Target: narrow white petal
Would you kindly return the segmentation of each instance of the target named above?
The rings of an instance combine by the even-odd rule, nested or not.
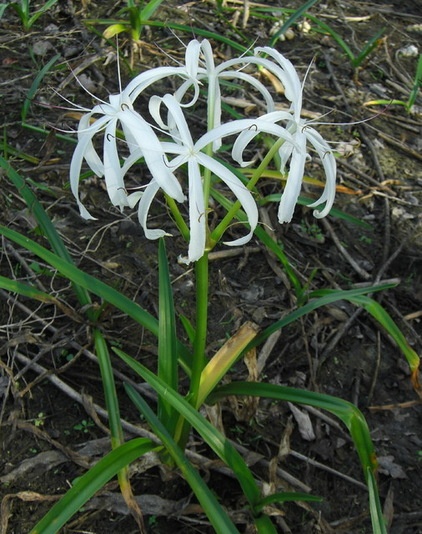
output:
[[[243,158],[243,153],[248,145],[259,132],[253,129],[249,129],[241,132],[236,139],[232,149],[232,158],[242,167],[250,166],[253,162],[253,160],[245,161]]]
[[[277,112],[263,116],[253,123],[251,127],[242,131],[241,132],[233,144],[232,155],[233,159],[239,163],[243,167],[247,166],[253,163],[253,161],[247,161],[243,160],[243,153],[247,146],[253,139],[256,136],[263,131],[285,139],[286,141],[279,150],[280,156],[284,154],[289,155],[294,147],[294,138],[289,131],[279,125],[275,124],[272,118],[278,119],[278,114]]]
[[[175,159],[169,163],[169,167],[173,170],[181,165],[185,163],[191,154],[188,147],[181,144],[177,144],[173,142],[162,141],[161,145],[163,149],[166,154],[178,154],[185,161],[175,164]]]
[[[110,200],[114,206],[118,206],[122,210],[124,206],[127,206],[127,195],[125,189],[123,178],[123,173],[120,164],[120,159],[118,154],[115,133],[117,120],[112,120],[105,130],[103,151],[104,155],[104,174],[107,190]]]
[[[195,151],[201,150],[216,139],[221,139],[230,135],[236,134],[240,132],[249,130],[254,131],[258,134],[260,132],[265,132],[286,140],[295,145],[294,137],[285,129],[281,126],[260,118],[254,119],[241,119],[229,122],[211,130],[202,136],[195,144]]]
[[[147,166],[160,187],[172,198],[182,203],[185,198],[180,185],[177,179],[167,165],[167,161],[161,144],[154,131],[151,127],[138,113],[129,110],[125,110],[120,113],[119,119],[130,131],[134,140],[141,150]]]
[[[168,66],[163,67],[158,67],[144,72],[132,79],[131,81],[122,93],[125,98],[129,98],[133,103],[139,95],[148,87],[158,81],[171,76],[177,76],[185,79],[190,77],[185,66],[178,67]]]
[[[90,137],[86,136],[79,141],[73,154],[70,166],[70,184],[71,190],[77,202],[80,212],[81,216],[86,219],[94,219],[86,209],[80,200],[79,195],[79,184],[82,164],[84,157],[87,144],[91,141]]]
[[[153,200],[156,194],[160,188],[159,184],[153,179],[148,185],[144,191],[139,203],[138,210],[138,218],[147,239],[154,240],[167,235],[171,235],[160,229],[156,229],[152,230],[148,229],[147,224],[147,220],[150,207]]]
[[[142,150],[137,146],[136,150],[135,150],[125,159],[121,169],[122,176],[124,176],[132,166],[140,160],[143,156]]]
[[[162,100],[167,107],[169,111],[173,118],[175,124],[177,128],[178,135],[181,143],[186,146],[187,149],[193,148],[193,142],[189,127],[186,121],[182,108],[177,100],[171,94],[166,94]]]
[[[92,143],[92,138],[106,126],[110,119],[109,117],[101,117],[90,126],[89,123],[92,117],[90,113],[81,118],[78,129],[78,142],[77,149],[83,151],[83,157],[92,171],[99,177],[102,177],[104,173],[104,168],[103,163]]]
[[[212,124],[212,128],[220,127],[221,123],[221,118],[222,114],[221,101],[222,101],[220,87],[218,83],[218,79],[215,77],[215,83],[213,89],[212,97],[214,102],[212,106],[213,111]],[[213,151],[216,152],[219,150],[222,144],[222,138],[216,138],[213,143]],[[211,87],[208,88],[211,89]]]
[[[174,93],[174,97],[175,97],[182,107],[191,107],[197,102],[200,95],[200,88],[201,82],[199,81],[203,75],[199,71],[198,76],[198,80],[193,80],[189,79],[184,82]],[[187,92],[192,88],[192,85],[194,90],[194,94],[192,98],[186,102],[183,102],[184,97]]]
[[[196,79],[198,72],[199,62],[199,58],[203,44],[195,39],[190,41],[186,49],[185,56],[185,63],[187,72],[192,79]]]
[[[169,130],[168,126],[167,121],[163,120],[162,115],[161,109],[163,102],[163,98],[156,95],[154,95],[149,99],[148,108],[152,118],[157,124],[160,129],[165,130]]]
[[[250,228],[250,232],[245,237],[229,242],[224,242],[224,244],[231,246],[237,246],[248,242],[251,238],[258,222],[258,209],[251,193],[233,173],[222,164],[206,154],[200,153],[197,156],[198,162],[205,167],[209,169],[225,183],[231,190],[240,202],[246,214]]]
[[[205,65],[208,75],[213,73],[216,69],[214,61],[214,54],[211,45],[208,40],[204,39],[201,43],[201,46],[205,61]]]
[[[206,237],[206,218],[204,202],[204,195],[200,170],[198,163],[193,157],[188,163],[189,185],[189,210],[190,232],[190,238],[188,256],[190,262],[196,261],[203,256],[205,247]]]
[[[241,71],[235,71],[231,72],[222,72],[219,77],[223,79],[239,79],[246,82],[251,85],[254,89],[258,91],[264,99],[266,104],[267,112],[271,112],[274,111],[275,105],[274,100],[271,94],[265,86],[258,80],[252,76],[248,74]]]
[[[314,216],[318,218],[324,217],[328,214],[332,207],[335,199],[336,187],[336,160],[330,147],[328,144],[317,131],[312,128],[306,128],[304,131],[305,135],[314,147],[318,154],[323,165],[326,177],[326,182],[323,193],[319,199],[308,206],[315,207],[325,202],[327,203],[322,210],[314,210]]]
[[[288,59],[275,49],[270,47],[256,47],[255,53],[263,53],[272,57],[279,65],[265,58],[260,58],[262,66],[263,66],[276,75],[284,86],[286,98],[292,102],[295,108],[301,109],[302,105],[302,85],[297,73],[292,63]]]
[[[136,192],[129,194],[127,198],[127,201],[130,208],[133,209],[142,197],[144,193],[144,191],[136,191]]]
[[[303,133],[296,133],[296,142],[302,142],[304,146],[302,150],[293,150],[293,151],[290,161],[290,168],[285,187],[281,197],[278,212],[278,219],[281,224],[291,221],[294,211],[301,189],[305,163],[306,159],[306,139]]]

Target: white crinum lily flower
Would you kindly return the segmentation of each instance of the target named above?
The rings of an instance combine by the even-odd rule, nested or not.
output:
[[[260,59],[252,56],[242,56],[225,61],[216,66],[214,60],[214,56],[211,45],[207,39],[201,42],[196,42],[193,48],[198,58],[199,66],[197,73],[198,80],[206,79],[208,87],[208,108],[209,112],[208,121],[208,125],[212,128],[220,126],[221,122],[222,110],[221,106],[222,98],[220,84],[220,80],[238,80],[247,83],[261,95],[265,102],[267,112],[271,112],[276,108],[272,96],[266,87],[254,76],[242,70],[251,63],[259,64]],[[218,149],[221,143],[217,139],[213,145],[214,150]]]
[[[79,199],[79,176],[83,161],[100,177],[104,176],[108,193],[112,204],[122,209],[126,206],[134,207],[139,201],[138,216],[147,238],[154,239],[167,234],[163,229],[148,229],[147,220],[151,204],[159,190],[178,202],[185,200],[182,187],[175,175],[179,167],[186,165],[188,177],[190,241],[188,257],[189,261],[195,261],[203,255],[206,246],[207,228],[208,192],[204,192],[203,178],[205,169],[226,184],[240,202],[248,218],[250,229],[248,235],[225,244],[238,245],[246,243],[251,237],[258,221],[257,208],[250,192],[234,174],[213,157],[225,136],[239,135],[233,146],[232,157],[243,166],[249,164],[242,159],[245,148],[258,133],[262,132],[285,140],[279,151],[283,170],[289,161],[288,179],[279,207],[279,222],[290,221],[300,191],[307,154],[306,144],[310,143],[321,158],[327,177],[327,184],[321,197],[313,206],[326,202],[325,208],[317,216],[324,216],[331,207],[334,198],[336,166],[335,160],[328,144],[311,125],[300,117],[302,102],[302,86],[293,65],[276,50],[267,47],[255,49],[255,56],[240,56],[215,65],[210,42],[192,40],[186,48],[184,65],[151,69],[134,78],[120,94],[109,97],[109,102],[102,102],[81,118],[78,130],[78,144],[72,159],[70,173],[71,187],[83,217],[93,218]],[[257,118],[232,121],[222,124],[222,110],[221,105],[223,80],[239,81],[260,95],[266,114]],[[280,79],[285,88],[285,95],[291,104],[290,111],[275,111],[275,103],[268,89],[245,68],[252,64],[264,67]],[[196,141],[192,139],[183,109],[193,108],[199,99],[201,84],[208,89],[207,110],[207,132]],[[146,89],[168,77],[176,78],[174,94],[162,96],[149,97],[150,116],[157,122],[154,126],[134,109],[134,102]],[[142,158],[151,174],[151,180],[143,190],[128,195],[124,183],[125,173]],[[100,132],[103,136],[102,158],[94,147],[93,139]],[[125,156],[119,153],[118,139],[121,135],[118,129],[122,130],[126,145]],[[161,141],[155,132],[160,131],[168,136],[166,141]],[[165,121],[161,116],[161,107],[167,108]]]
[[[173,142],[164,141],[160,144],[166,155],[175,155],[174,159],[169,159],[168,167],[174,172],[183,165],[187,165],[189,186],[188,186],[190,239],[188,255],[188,262],[197,261],[204,253],[206,245],[207,223],[206,212],[208,208],[205,204],[204,191],[201,171],[206,168],[228,186],[240,202],[247,216],[250,230],[246,236],[224,244],[231,246],[241,246],[250,240],[258,221],[258,212],[256,204],[251,193],[237,177],[225,166],[214,158],[203,151],[206,147],[223,138],[252,128],[256,128],[279,137],[283,137],[289,143],[295,144],[291,135],[283,128],[276,124],[265,122],[260,125],[260,120],[246,119],[229,122],[211,130],[194,142],[180,104],[174,96],[169,94],[161,98],[157,96],[150,99],[150,113],[162,130],[170,129]],[[153,199],[160,187],[154,179],[147,187],[143,194],[135,193],[129,196],[129,201],[132,206],[139,200],[138,214],[139,220],[147,237],[154,239],[165,235],[165,230],[148,230],[147,225],[147,216]],[[169,117],[167,123],[163,121],[160,112],[162,103],[167,107]]]
[[[336,161],[330,146],[316,130],[309,124],[312,124],[301,117],[303,87],[298,75],[291,62],[275,49],[268,47],[259,47],[254,50],[256,54],[263,53],[272,57],[275,61],[263,57],[259,58],[260,64],[278,77],[285,89],[285,96],[291,103],[290,111],[273,111],[260,117],[260,121],[275,123],[282,122],[286,124],[287,131],[291,134],[296,144],[284,143],[279,151],[281,162],[281,172],[285,172],[285,166],[289,161],[289,170],[285,188],[282,194],[278,212],[278,218],[280,223],[291,221],[301,188],[305,164],[309,156],[307,149],[307,142],[313,147],[321,160],[326,177],[326,185],[320,198],[309,206],[315,207],[325,203],[325,207],[320,211],[315,209],[314,216],[320,218],[328,214],[334,202],[336,182]],[[247,145],[260,131],[251,131],[241,133],[233,147],[233,158],[243,166],[249,165],[243,159],[243,152]]]
[[[260,94],[264,101],[267,113],[275,110],[273,97],[266,87],[254,76],[243,70],[250,64],[260,64],[261,58],[248,55],[234,58],[215,65],[213,51],[210,42],[206,39],[202,41],[192,40],[186,48],[184,65],[172,67],[158,67],[142,73],[134,78],[125,89],[124,93],[134,102],[143,91],[156,82],[171,76],[185,80],[174,92],[174,96],[180,103],[182,107],[192,106],[198,101],[200,85],[207,86],[208,93],[207,98],[208,116],[207,121],[209,129],[217,127],[221,124],[222,112],[221,104],[222,98],[220,84],[220,80],[236,80],[244,82]],[[193,86],[195,94],[184,103],[185,96]],[[213,147],[215,151],[219,148],[219,140],[215,140]]]
[[[70,183],[72,192],[77,200],[81,215],[88,220],[94,218],[80,201],[79,194],[79,178],[83,159],[98,177],[104,176],[109,197],[113,205],[122,208],[129,205],[123,178],[131,164],[143,157],[157,184],[172,198],[181,203],[185,198],[180,185],[178,181],[166,163],[166,159],[160,142],[152,127],[143,117],[134,110],[131,101],[123,94],[109,96],[110,103],[105,102],[97,105],[88,113],[81,118],[78,128],[78,143],[72,158],[70,169]],[[121,125],[130,154],[125,164],[121,167],[117,144],[117,127]],[[103,160],[95,149],[92,141],[94,136],[103,131]],[[101,116],[91,124],[96,115]]]

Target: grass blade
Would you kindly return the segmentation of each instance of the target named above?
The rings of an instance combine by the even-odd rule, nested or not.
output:
[[[373,472],[368,469],[367,472],[367,482],[369,493],[369,499],[371,514],[371,519],[373,534],[386,534],[385,523],[379,498],[376,480]]]
[[[144,310],[137,304],[116,290],[92,276],[78,269],[75,265],[53,253],[32,240],[13,230],[0,226],[0,234],[11,240],[30,251],[45,261],[60,272],[64,276],[74,283],[86,289],[95,294],[107,302],[115,306],[155,335],[158,336],[158,322],[154,317]]]
[[[51,68],[61,56],[60,54],[57,54],[39,71],[32,84],[26,96],[23,106],[22,105],[21,118],[22,122],[25,122],[27,117],[28,112],[34,97],[42,80],[47,73]],[[40,12],[39,16],[42,14]]]
[[[150,0],[146,6],[141,10],[140,15],[140,20],[144,21],[145,20],[150,18],[160,6],[163,2],[163,0]]]
[[[124,295],[110,286],[79,269],[74,265],[56,255],[32,240],[15,231],[0,225],[0,234],[29,250],[55,268],[65,277],[78,286],[88,290],[110,304],[114,306],[133,319],[157,337],[159,336],[158,320],[140,306]],[[177,352],[180,364],[189,376],[191,361],[191,353],[182,343],[177,342]]]
[[[248,350],[253,347],[263,343],[272,333],[288,325],[314,310],[337,301],[344,300],[353,301],[354,298],[362,295],[395,287],[395,284],[383,284],[381,285],[349,290],[323,290],[310,293],[311,301],[290,313],[286,316],[272,324],[260,333],[245,350]],[[320,295],[323,295],[318,298],[314,298]]]
[[[115,384],[113,370],[111,363],[109,351],[106,342],[102,333],[98,328],[94,328],[93,333],[95,349],[99,364],[106,408],[108,415],[108,419],[111,436],[111,441],[112,449],[116,449],[124,443],[124,436],[121,421],[118,399]],[[121,493],[132,515],[142,523],[142,514],[136,501],[134,498],[131,485],[128,466],[123,466],[117,474]]]
[[[420,54],[416,71],[414,83],[411,91],[409,97],[407,104],[407,110],[409,111],[414,105],[422,83],[422,54]]]
[[[324,500],[320,497],[316,496],[306,493],[298,492],[281,492],[279,493],[275,493],[263,498],[257,507],[257,509],[262,509],[266,506],[276,503],[287,502],[321,502]]]
[[[355,62],[356,58],[350,47],[347,44],[337,32],[327,24],[322,21],[316,17],[311,15],[307,13],[306,15],[310,20],[316,24],[321,31],[321,33],[330,35],[348,57],[352,65],[355,66]]]
[[[51,295],[43,292],[39,290],[34,287],[19,281],[13,280],[6,277],[0,276],[0,288],[4,289],[9,292],[16,293],[23,296],[49,304],[58,304],[57,299]]]
[[[385,31],[385,28],[383,28],[377,32],[365,45],[353,62],[353,66],[356,68],[360,66],[367,56],[378,46],[380,37],[382,36]]]
[[[268,46],[274,47],[280,36],[284,35],[285,33],[296,21],[299,18],[311,7],[319,0],[309,0],[300,7],[297,11],[293,12],[278,31],[274,35],[270,41]]]
[[[30,29],[32,26],[40,16],[44,14],[47,10],[55,4],[59,0],[47,0],[42,7],[33,14],[28,20],[26,29]],[[29,8],[28,10],[28,16],[29,14]]]
[[[244,46],[235,41],[226,37],[222,34],[201,28],[175,23],[168,21],[163,22],[155,20],[156,21],[146,20],[145,25],[162,28],[165,28],[183,32],[189,35],[194,35],[220,42],[244,54],[251,54],[251,47],[254,43],[251,41]]]
[[[60,501],[56,503],[31,531],[30,534],[56,534],[64,524],[101,488],[124,467],[146,453],[158,448],[156,444],[150,440],[145,438],[136,438],[120,446],[112,451],[99,461],[85,474],[82,477],[78,478],[72,487],[64,496]]]

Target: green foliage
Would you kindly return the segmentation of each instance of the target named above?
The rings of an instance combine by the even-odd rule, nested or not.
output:
[[[177,466],[197,497],[204,511],[208,516],[213,527],[218,534],[235,534],[239,532],[229,518],[226,512],[218,502],[214,494],[201,479],[197,470],[189,461],[186,457],[183,451],[174,440],[168,430],[134,388],[129,385],[125,385],[128,396],[148,421],[154,432],[164,445]]]
[[[369,101],[364,104],[365,106],[380,105],[390,106],[391,105],[396,105],[403,106],[409,114],[411,112],[418,96],[422,83],[422,54],[419,54],[419,57],[416,69],[413,85],[409,94],[409,98],[406,100],[400,100],[396,99],[390,100],[384,99],[380,99]]]
[[[11,8],[15,11],[19,18],[25,31],[30,30],[37,20],[51,8],[59,0],[48,0],[38,9],[34,11],[31,10],[31,4],[30,0],[20,0],[20,2],[14,2],[3,4],[5,3],[0,4],[0,18],[2,17],[7,7]]]
[[[263,512],[266,504],[303,498],[301,495],[277,494],[264,498],[260,493],[252,473],[236,450],[197,410],[207,394],[212,403],[226,395],[250,395],[310,405],[330,411],[344,422],[353,438],[370,492],[370,506],[374,532],[385,533],[375,479],[376,459],[366,422],[360,411],[353,405],[343,400],[315,393],[261,383],[236,383],[214,389],[222,375],[218,358],[214,361],[218,366],[199,367],[200,372],[197,390],[191,388],[186,399],[177,392],[179,367],[190,370],[189,355],[176,336],[174,304],[168,264],[163,240],[159,247],[159,319],[155,319],[139,306],[112,288],[75,267],[64,245],[47,215],[25,182],[5,160],[0,159],[1,164],[28,204],[54,251],[49,251],[34,241],[8,228],[0,227],[0,233],[36,255],[71,281],[82,304],[92,302],[88,291],[113,304],[137,321],[159,338],[158,375],[154,374],[121,350],[114,349],[121,359],[153,387],[159,395],[159,408],[156,416],[131,386],[127,386],[128,394],[162,442],[166,452],[180,468],[206,511],[217,532],[237,532],[221,507],[182,454],[187,433],[192,425],[211,448],[235,473],[249,504],[251,513],[259,533],[275,532],[270,519]],[[118,400],[114,384],[113,371],[107,345],[99,329],[93,326],[93,334],[103,382],[111,429],[113,453],[119,452],[118,460],[109,455],[96,465],[106,466],[106,471],[99,478],[97,466],[88,471],[36,527],[33,532],[56,532],[51,525],[63,524],[107,479],[117,473],[123,486],[127,476],[127,466],[136,456],[133,448],[123,442]],[[306,293],[279,245],[258,229],[257,235],[280,259],[298,292],[300,306],[256,336],[243,348],[244,352],[265,341],[269,335],[317,308],[344,299],[364,307],[382,325],[404,353],[413,372],[418,371],[419,359],[385,309],[366,294],[394,287],[390,284],[350,290],[322,290]],[[46,303],[59,305],[54,298],[24,283],[0,277],[0,287]],[[240,352],[223,357],[230,364],[222,370],[225,375],[239,356]],[[185,318],[184,323],[195,346],[197,331]],[[154,445],[147,441],[144,448],[138,450],[139,456]],[[92,319],[98,322],[101,312],[90,311]],[[199,389],[203,382],[211,385],[200,394]],[[242,220],[240,209],[236,216]],[[208,376],[204,382],[200,376]]]
[[[211,396],[209,401],[214,402],[224,397],[232,395],[255,396],[308,405],[331,412],[345,424],[349,431],[360,459],[366,481],[369,489],[370,497],[369,501],[373,528],[373,532],[379,534],[386,534],[387,531],[382,513],[376,482],[377,461],[368,426],[364,417],[357,407],[347,401],[326,395],[272,384],[245,382],[238,382],[219,387]]]
[[[280,37],[286,33],[286,31],[302,17],[308,19],[314,23],[315,28],[311,28],[311,30],[331,37],[342,50],[349,60],[354,69],[359,68],[374,49],[378,46],[380,39],[386,30],[383,28],[378,31],[362,48],[356,55],[351,48],[338,32],[335,31],[331,26],[307,11],[311,7],[316,4],[316,0],[308,0],[298,9],[271,7],[264,7],[258,6],[251,10],[251,16],[255,15],[264,14],[265,18],[276,20],[274,16],[277,13],[289,16],[285,22],[269,41],[269,46],[274,46]]]
[[[138,41],[140,38],[144,27],[149,19],[154,15],[155,11],[159,8],[163,1],[164,0],[150,0],[144,8],[137,0],[127,0],[127,6],[123,8],[119,11],[118,16],[123,16],[121,20],[110,25],[106,29],[103,34],[106,39],[110,39],[123,32],[128,32],[134,41]],[[127,16],[128,20],[127,21],[124,17]]]
[[[330,26],[313,15],[307,14],[306,15],[317,27],[318,32],[328,35],[333,38],[336,43],[337,43],[349,60],[354,69],[359,68],[366,59],[379,44],[381,38],[385,31],[385,28],[380,29],[362,48],[357,55],[355,54],[343,38]]]
[[[71,488],[60,501],[58,501],[30,532],[30,534],[54,534],[58,532],[74,514],[80,510],[84,504],[114,476],[122,469],[145,454],[154,450],[158,450],[158,445],[146,438],[136,438],[116,448],[99,461],[89,470],[82,476],[75,481]]]
[[[119,357],[141,376],[161,395],[165,395],[169,402],[196,430],[219,458],[221,459],[232,469],[238,480],[251,509],[253,516],[260,515],[254,507],[259,505],[261,501],[261,496],[259,488],[250,470],[243,459],[230,442],[181,396],[176,392],[172,390],[153,373],[122,351],[115,350]],[[150,413],[145,409],[146,405],[139,402],[139,397],[136,397],[138,401],[138,406],[142,411],[143,414],[148,420]],[[266,529],[258,532],[271,532],[275,534],[274,528],[271,529],[271,523],[265,521]],[[132,395],[132,401],[135,397],[135,391],[130,388]]]
[[[165,246],[163,237],[159,243],[159,250],[158,254],[159,264],[159,324],[158,347],[158,376],[170,387],[177,391],[178,388],[178,377],[177,344],[175,314],[173,299],[173,294]],[[168,430],[173,434],[175,424],[177,419],[171,406],[168,402],[165,396],[160,396],[158,403],[158,417],[164,426]]]
[[[28,112],[33,99],[38,89],[41,82],[47,73],[50,71],[61,56],[57,54],[47,62],[47,64],[39,71],[34,80],[26,96],[22,109],[21,113],[21,117],[22,123],[25,123],[27,118]]]
[[[87,433],[89,432],[89,428],[96,426],[92,420],[89,420],[83,419],[81,422],[73,426],[73,429],[80,432]]]
[[[310,291],[302,282],[280,243],[271,238],[262,227],[256,227],[255,236],[280,262],[294,291],[297,307],[257,335],[254,331],[249,339],[233,347],[231,338],[210,361],[206,357],[208,318],[208,258],[206,254],[195,265],[197,302],[193,317],[178,316],[192,348],[178,340],[172,284],[164,240],[160,238],[158,253],[159,306],[158,319],[118,291],[76,267],[60,236],[29,185],[12,167],[6,159],[14,150],[8,145],[5,132],[0,166],[21,195],[38,224],[38,233],[48,241],[51,251],[16,231],[0,225],[0,233],[38,257],[70,281],[80,306],[78,313],[86,315],[98,358],[111,434],[112,451],[74,482],[73,486],[33,529],[30,534],[54,534],[100,489],[116,474],[123,494],[129,481],[128,465],[151,450],[160,451],[164,459],[171,458],[189,484],[216,532],[222,534],[239,532],[222,505],[186,457],[184,450],[190,430],[194,428],[208,446],[234,473],[245,497],[251,518],[260,534],[276,534],[275,526],[265,512],[266,506],[289,501],[317,501],[321,498],[306,494],[286,492],[263,496],[252,471],[228,439],[212,426],[200,412],[201,404],[216,402],[229,395],[257,397],[308,405],[331,412],[345,424],[353,440],[368,488],[373,533],[386,533],[376,482],[377,462],[367,423],[362,413],[351,403],[331,396],[264,383],[240,382],[217,386],[243,354],[266,341],[270,335],[319,308],[344,299],[365,309],[395,341],[407,360],[414,377],[419,369],[419,358],[401,331],[383,307],[366,295],[393,287],[386,284],[362,289]],[[162,445],[140,438],[124,443],[119,403],[108,344],[101,330],[101,321],[105,303],[113,305],[156,337],[158,346],[157,373],[152,372],[118,347],[113,349],[117,356],[159,394],[156,413],[131,385],[124,385],[127,395],[148,423]],[[164,0],[151,0],[145,4],[134,0],[128,0],[118,14],[119,20],[99,19],[85,21],[89,24],[107,25],[104,35],[108,39],[126,31],[134,42],[139,40],[145,26],[171,29],[212,39],[248,55],[251,42],[237,42],[219,33],[170,22],[151,19]],[[280,9],[288,17],[271,41],[271,46],[301,17],[307,17],[316,25],[316,31],[332,36],[356,70],[375,48],[385,30],[381,30],[356,54],[333,28],[307,12],[318,0],[309,0],[296,10]],[[247,225],[247,218],[238,204],[228,201],[220,191],[211,188],[211,194],[228,214],[209,236],[212,244],[217,243],[234,219]],[[29,284],[0,276],[0,288],[64,309],[63,303]],[[58,0],[50,0],[32,14],[29,0],[7,4],[0,4],[0,19],[8,6],[15,10],[26,32]],[[43,79],[58,61],[56,55],[38,73],[28,93],[21,112],[22,123],[26,124],[31,102]],[[281,147],[281,142],[274,145],[250,178],[243,175],[244,183],[258,196],[255,185]],[[422,78],[422,56],[420,56],[413,88],[407,102],[393,101],[410,109],[416,101]],[[259,199],[260,205],[280,201],[280,194]],[[333,209],[331,214],[359,224],[365,224]],[[189,239],[189,231],[181,218],[177,223],[184,237]],[[253,7],[253,13],[273,13],[274,8]],[[181,395],[179,381],[182,370],[186,376],[183,385],[188,394]],[[86,432],[91,422],[83,420],[76,430]],[[217,1],[217,10],[221,15],[225,12],[224,2]],[[310,199],[300,199],[300,204],[310,204]],[[234,174],[240,175],[240,171],[230,167]],[[47,275],[42,268],[37,274]],[[170,209],[172,200],[167,198]]]
[[[274,46],[281,36],[283,36],[290,27],[301,17],[307,15],[307,10],[315,4],[319,0],[309,0],[300,7],[300,8],[292,12],[290,16],[273,36],[269,43],[269,46]]]

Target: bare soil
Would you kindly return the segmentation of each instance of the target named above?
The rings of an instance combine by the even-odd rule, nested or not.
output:
[[[412,87],[418,57],[406,56],[408,46],[420,46],[422,17],[416,0],[385,2],[324,2],[312,7],[312,13],[335,29],[356,53],[381,27],[386,29],[375,50],[355,72],[335,40],[314,31],[304,33],[294,26],[294,37],[276,45],[304,74],[313,60],[305,85],[305,111],[325,115],[322,121],[347,125],[320,126],[326,138],[345,142],[347,154],[338,158],[340,186],[335,207],[367,223],[364,228],[333,215],[324,220],[314,219],[310,210],[298,206],[292,224],[278,226],[273,205],[263,211],[299,276],[313,288],[345,288],[393,279],[401,281],[396,287],[376,297],[389,312],[420,355],[422,347],[422,244],[421,99],[409,114],[402,106],[365,107],[363,103],[379,98],[406,100]],[[116,52],[107,42],[84,24],[84,19],[114,17],[116,2],[76,2],[60,1],[26,33],[11,10],[5,12],[0,36],[2,136],[3,153],[29,182],[65,240],[78,266],[124,292],[152,313],[156,313],[157,289],[156,243],[145,240],[134,213],[120,214],[109,206],[102,181],[92,177],[84,183],[85,203],[93,208],[98,221],[83,222],[68,186],[69,163],[74,145],[60,137],[59,129],[76,128],[57,93],[80,105],[92,106],[92,97],[76,82],[75,76],[99,99],[117,91]],[[2,239],[0,275],[30,281],[66,302],[75,315],[0,291],[0,428],[1,534],[26,534],[85,469],[110,449],[105,420],[95,407],[104,407],[102,387],[88,326],[79,320],[78,305],[67,282],[27,252]],[[420,487],[422,460],[421,407],[417,393],[412,389],[407,364],[395,345],[366,314],[345,303],[319,310],[284,330],[269,354],[262,376],[267,381],[324,392],[355,402],[367,417],[380,462],[378,483],[391,534],[422,534]],[[258,406],[246,406],[244,418],[230,402],[223,406],[222,428],[256,462],[254,470],[263,483],[274,483],[279,490],[307,491],[325,498],[321,505],[285,504],[275,519],[280,532],[369,534],[368,499],[359,462],[346,431],[322,414],[308,411],[307,436],[289,406],[262,401]],[[264,327],[295,307],[283,273],[259,242],[253,241],[233,258],[223,253],[211,263],[210,326],[210,355],[247,319]],[[182,477],[157,466],[140,464],[133,468],[132,483],[151,534],[213,532]],[[164,2],[158,18],[211,30],[237,40],[236,28],[258,45],[267,44],[273,25],[251,15],[242,29],[243,2],[227,2],[234,10],[219,19],[213,2]],[[65,527],[62,532],[117,533],[139,532],[122,502],[116,482],[112,482]],[[136,72],[183,57],[183,49],[172,30],[146,27],[141,43],[132,49],[122,38],[120,48],[123,81],[130,79],[128,64],[131,58]],[[196,454],[198,469],[236,520],[240,531],[252,533],[238,484],[208,461],[212,455],[195,435],[188,449]],[[154,367],[154,340],[110,306],[101,323],[109,341]],[[45,244],[27,207],[5,175],[0,173],[0,222]],[[181,238],[167,239],[178,312],[190,313],[193,301],[192,271],[176,262],[185,245]],[[138,425],[140,418],[121,390],[120,400],[124,420]],[[55,66],[45,74],[35,95],[28,93],[38,72],[57,54]],[[287,443],[275,476],[269,462],[278,455],[281,440]],[[220,60],[235,54],[229,47],[214,42]],[[232,379],[245,379],[248,371],[242,362],[232,373]],[[154,215],[161,225],[167,214],[158,205]],[[321,179],[319,166],[309,164],[309,175]],[[116,370],[131,378],[129,370],[116,360]],[[30,105],[24,126],[20,121],[23,105]],[[271,184],[265,184],[266,192],[276,192]],[[289,7],[299,7],[301,2],[291,1]],[[185,43],[191,36],[178,34]]]

